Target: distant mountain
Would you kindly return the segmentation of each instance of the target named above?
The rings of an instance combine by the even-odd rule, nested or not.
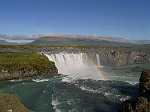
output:
[[[85,38],[81,37],[80,38],[78,37],[75,38],[71,37],[58,37],[51,36],[47,37],[42,37],[36,40],[29,44],[36,45],[43,45],[58,46],[103,46],[110,45],[108,46],[112,45],[110,46],[121,45],[133,45],[130,43],[125,43],[112,41],[104,40],[97,38],[87,38],[83,37]]]
[[[105,42],[110,43],[110,42],[112,43],[116,43],[114,44],[118,43],[131,44],[150,44],[150,40],[131,40],[122,38],[114,37],[105,36],[101,36],[94,34],[90,35],[76,34],[53,34],[51,33],[47,34],[41,34],[25,36],[26,35],[12,35],[12,36],[4,34],[0,34],[0,40],[2,37],[2,40],[24,40],[25,43],[30,43],[28,42],[35,41],[30,44],[50,44],[50,43],[53,39],[53,43],[55,46],[54,41],[55,43],[59,42],[60,44],[64,44],[65,42],[65,44],[71,42],[76,45],[78,43],[82,44],[87,43],[88,40],[94,42],[93,45],[95,42],[95,44],[100,42],[101,43]],[[47,39],[44,39],[45,38]],[[48,39],[49,38],[51,39]]]
[[[66,34],[43,34],[38,35],[33,35],[31,36],[39,39],[37,39],[30,44],[40,44],[51,45],[49,44],[54,45],[58,45],[58,43],[61,45],[66,44],[68,43],[69,45],[72,44],[76,45],[80,44],[84,45],[85,44],[91,43],[92,45],[95,44],[97,45],[106,43],[111,44],[109,43],[114,44],[150,44],[150,40],[130,40],[122,38],[113,37],[103,36],[99,36],[95,34],[91,35],[87,35],[73,34],[68,35]],[[69,44],[69,42],[70,42],[72,43]]]

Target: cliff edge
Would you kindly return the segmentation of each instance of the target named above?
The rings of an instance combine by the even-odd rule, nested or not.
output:
[[[58,73],[58,71],[54,63],[54,62],[49,61],[49,60],[45,55],[33,52],[7,52],[3,53],[0,53],[0,80],[8,80],[22,78],[34,76],[40,75],[53,74]]]

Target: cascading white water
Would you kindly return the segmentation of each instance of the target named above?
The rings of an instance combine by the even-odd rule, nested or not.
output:
[[[83,53],[66,53],[60,52],[62,53],[54,54],[50,54],[46,56],[48,57],[50,61],[54,61],[59,70],[59,73],[62,73],[67,74],[67,73],[72,71],[72,70],[84,68],[85,67],[87,63],[87,59],[85,54]]]
[[[97,65],[100,67],[101,66],[100,63],[100,59],[98,54],[96,54],[97,61]]]
[[[87,57],[86,53],[71,53],[61,52],[59,53],[48,53],[44,54],[49,58],[50,61],[54,61],[56,65],[57,69],[58,67],[58,72],[62,74],[67,75],[72,78],[75,79],[85,79],[89,78],[94,79],[101,79],[100,75],[99,74],[94,67],[90,62]],[[98,62],[96,62],[100,64],[99,60]],[[96,59],[98,60],[100,59]]]
[[[102,64],[101,66],[100,58],[99,54],[96,54],[97,66],[103,68]]]

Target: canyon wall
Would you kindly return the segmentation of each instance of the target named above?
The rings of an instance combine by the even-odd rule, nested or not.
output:
[[[87,51],[88,56],[95,60],[96,61],[97,61],[96,54],[99,56],[99,60],[102,66],[120,66],[133,64],[140,63],[149,63],[150,61],[150,51],[146,50],[140,50],[142,51],[138,50],[105,50],[101,51]]]

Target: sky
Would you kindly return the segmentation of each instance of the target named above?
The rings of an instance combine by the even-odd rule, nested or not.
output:
[[[129,39],[150,39],[150,0],[0,0],[0,34],[15,35],[22,35],[45,34],[49,33],[60,34],[96,34],[102,36],[107,36],[124,38]]]

